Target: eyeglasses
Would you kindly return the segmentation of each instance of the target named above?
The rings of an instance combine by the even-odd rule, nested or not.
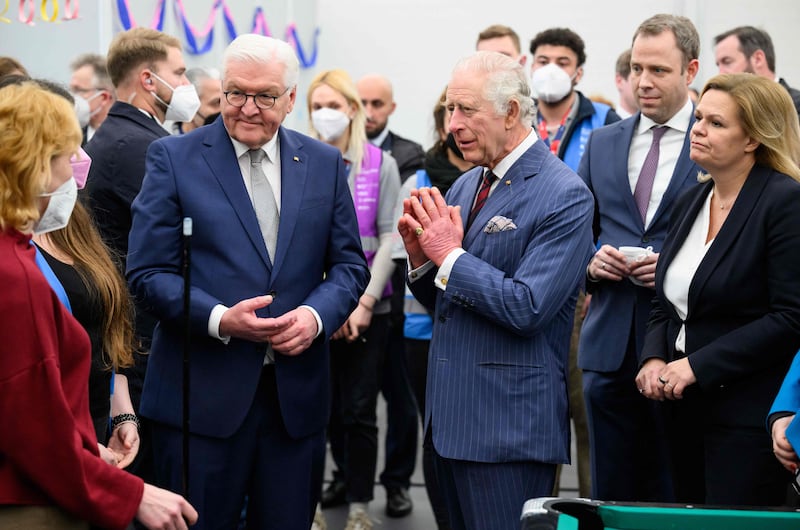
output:
[[[287,87],[282,93],[276,96],[262,93],[256,94],[249,94],[236,90],[227,91],[223,92],[228,103],[233,106],[240,108],[246,105],[248,98],[252,98],[257,108],[264,110],[272,108],[275,104],[277,99],[287,93],[290,87]]]
[[[104,90],[104,89],[98,87],[82,88],[74,87],[70,89],[72,93],[80,95],[83,97],[92,93],[95,93]]]

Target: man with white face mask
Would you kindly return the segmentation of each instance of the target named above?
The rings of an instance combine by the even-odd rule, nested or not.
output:
[[[591,131],[603,126],[621,120],[615,111],[605,104],[593,102],[573,88],[581,79],[586,58],[583,39],[568,28],[551,28],[538,33],[531,42],[530,49],[533,56],[532,70],[532,87],[537,103],[537,111],[534,115],[534,126],[545,145],[571,168],[576,171]],[[576,433],[577,463],[580,496],[588,496],[590,487],[588,430],[581,383],[581,374],[577,366],[577,343],[584,313],[585,298],[581,294],[577,301],[572,340],[570,345],[569,368],[570,411]]]
[[[594,129],[621,120],[616,112],[607,105],[593,102],[574,88],[582,78],[586,56],[582,38],[569,28],[551,28],[538,33],[531,42],[530,49],[533,56],[532,71],[532,87],[537,103],[534,125],[540,137],[553,153],[564,161],[572,169],[576,171],[590,132]]]
[[[69,89],[75,99],[75,104],[83,134],[82,147],[88,142],[106,118],[111,107],[115,100],[114,89],[107,71],[105,58],[97,54],[85,54],[76,58],[70,65],[72,73],[69,84]]]
[[[132,223],[131,204],[140,191],[145,172],[146,151],[152,142],[169,134],[163,126],[165,120],[187,121],[193,117],[199,105],[197,94],[185,75],[186,67],[182,56],[180,43],[176,38],[148,28],[135,28],[117,35],[110,45],[107,57],[107,67],[118,98],[109,111],[108,116],[85,149],[92,161],[85,192],[88,196],[88,204],[103,239],[120,259],[123,271],[127,260],[128,238]],[[135,331],[145,353],[149,350],[155,319],[142,307],[136,306]],[[147,356],[135,354],[136,366],[127,372],[134,409],[138,410],[145,370]],[[145,478],[150,478],[148,426],[143,424],[139,457],[129,469]]]

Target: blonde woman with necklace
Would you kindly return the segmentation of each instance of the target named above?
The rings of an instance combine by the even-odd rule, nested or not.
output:
[[[790,475],[773,456],[771,439],[763,426],[770,406],[800,342],[800,284],[796,276],[800,266],[800,171],[796,160],[800,152],[800,130],[789,94],[777,83],[748,74],[718,75],[706,83],[695,111],[696,121],[692,129],[690,158],[707,172],[700,178],[706,182],[676,202],[672,224],[656,269],[656,300],[649,324],[636,383],[644,397],[668,402],[666,423],[677,502],[723,505],[782,505]]]

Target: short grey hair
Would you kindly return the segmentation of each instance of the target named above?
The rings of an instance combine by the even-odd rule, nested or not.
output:
[[[233,61],[266,64],[277,61],[285,65],[284,82],[286,88],[296,87],[299,76],[299,62],[293,49],[284,41],[270,37],[254,34],[243,34],[233,40],[224,52],[223,61],[223,76],[227,74],[228,64]]]
[[[205,80],[209,79],[216,80],[220,80],[220,74],[218,70],[214,68],[202,67],[194,67],[186,71],[186,77],[195,88],[198,94],[202,94],[202,85]]]
[[[520,121],[528,126],[532,122],[533,114],[533,101],[527,75],[519,62],[499,53],[491,51],[480,51],[459,61],[452,72],[471,71],[487,75],[487,82],[484,88],[484,97],[493,104],[495,111],[498,115],[504,115],[508,112],[510,101],[517,101],[520,108]]]

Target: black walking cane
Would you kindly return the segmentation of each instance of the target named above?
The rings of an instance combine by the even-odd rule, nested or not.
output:
[[[189,492],[189,455],[190,421],[189,417],[190,385],[190,295],[191,285],[190,281],[191,253],[192,219],[186,216],[183,220],[183,252],[182,269],[184,285],[183,294],[184,337],[183,346],[183,420],[182,424],[183,476],[183,486],[184,494],[188,500]]]

